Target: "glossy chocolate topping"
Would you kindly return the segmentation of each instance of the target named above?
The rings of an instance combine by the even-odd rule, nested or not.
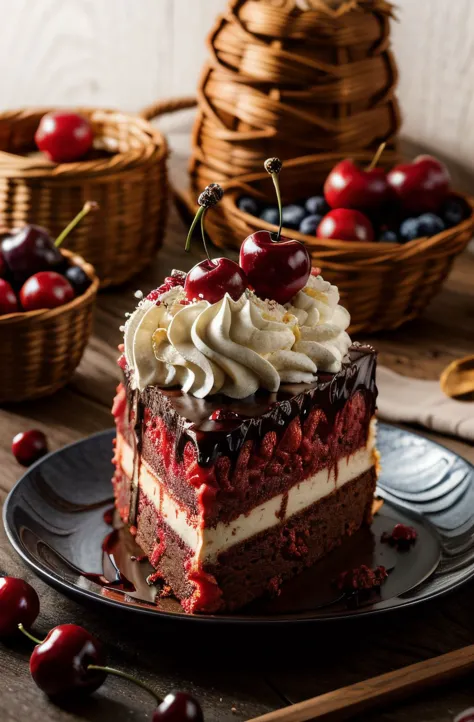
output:
[[[376,351],[370,346],[353,344],[350,349],[340,372],[336,374],[320,373],[317,381],[311,384],[283,385],[277,393],[271,393],[261,390],[245,399],[235,400],[218,394],[202,399],[198,399],[177,389],[161,389],[157,387],[147,387],[142,393],[130,390],[129,373],[125,372],[125,381],[130,405],[149,409],[152,417],[161,417],[176,437],[177,457],[181,458],[186,442],[191,441],[196,445],[199,465],[206,466],[211,464],[219,453],[235,459],[246,439],[262,438],[269,431],[277,431],[279,436],[297,414],[303,421],[315,406],[324,410],[330,428],[337,413],[357,390],[363,390],[371,416],[375,410],[377,392],[375,381]]]

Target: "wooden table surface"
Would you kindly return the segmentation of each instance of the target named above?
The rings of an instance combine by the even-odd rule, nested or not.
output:
[[[474,642],[474,584],[469,584],[451,595],[409,610],[364,621],[246,631],[179,622],[154,624],[150,629],[141,621],[97,606],[85,607],[48,587],[23,565],[0,529],[0,572],[24,577],[36,587],[43,605],[35,628],[40,636],[57,623],[76,622],[85,626],[106,643],[110,663],[142,678],[162,694],[175,687],[191,690],[202,702],[207,722],[248,719],[262,713]],[[52,450],[112,425],[110,406],[119,375],[116,359],[124,313],[135,305],[134,290],[154,288],[174,266],[186,270],[196,261],[199,249],[192,258],[183,254],[185,227],[173,209],[164,247],[153,265],[126,288],[103,292],[99,299],[92,339],[72,383],[53,397],[0,410],[0,502],[23,471],[11,455],[10,444],[14,433],[34,426],[46,431]],[[380,362],[404,374],[435,379],[450,360],[474,351],[474,255],[467,253],[459,258],[441,294],[432,303],[424,317],[395,332],[382,334],[370,340],[380,350]],[[16,640],[0,645],[0,718],[1,722],[87,721],[142,722],[151,718],[153,703],[145,691],[111,677],[92,698],[61,709],[48,701],[29,678],[28,663],[30,646],[27,640]],[[467,679],[409,702],[364,717],[365,721],[401,722],[405,720],[449,722],[459,711],[474,704],[472,680]],[[474,448],[460,441],[429,435],[474,462]],[[171,161],[175,171],[180,165],[179,153]],[[471,180],[461,177],[462,186]]]

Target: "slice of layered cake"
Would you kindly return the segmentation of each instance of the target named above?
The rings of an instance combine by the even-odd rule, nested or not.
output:
[[[208,298],[191,295],[193,274],[174,272],[161,287],[142,300],[125,325],[124,352],[120,362],[124,376],[113,405],[117,431],[114,484],[116,507],[165,585],[169,585],[188,613],[234,610],[269,591],[275,592],[283,582],[318,560],[371,520],[377,461],[374,430],[376,353],[371,347],[352,344],[348,335],[349,315],[339,304],[339,290],[308,269],[299,288],[285,303],[258,297],[255,278],[251,288],[237,289],[238,283],[216,292],[223,279],[217,272]],[[218,270],[217,261],[198,264],[211,275]]]

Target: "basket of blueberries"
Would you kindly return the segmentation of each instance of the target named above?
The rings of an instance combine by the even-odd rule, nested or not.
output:
[[[375,156],[362,150],[343,160],[340,154],[321,154],[296,158],[284,163],[281,180],[282,235],[305,243],[315,266],[321,267],[325,278],[340,287],[342,301],[351,312],[351,332],[373,332],[395,328],[419,315],[439,289],[457,255],[466,247],[474,228],[474,200],[452,191],[449,173],[445,165],[432,156],[422,155],[409,163],[397,164],[398,155],[381,145]],[[226,185],[226,191],[220,206],[221,212],[209,217],[209,232],[216,245],[239,247],[246,237],[260,228],[277,232],[280,218],[278,205],[275,201],[268,173],[262,172],[238,177]]]

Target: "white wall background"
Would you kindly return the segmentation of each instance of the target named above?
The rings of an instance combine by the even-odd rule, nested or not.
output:
[[[156,98],[193,93],[201,65],[206,55],[204,40],[216,14],[225,8],[226,0],[0,0],[0,109],[34,105],[102,105],[136,111]],[[404,134],[474,168],[474,0],[398,0],[400,22],[393,25],[393,41],[401,74],[399,94],[404,114]]]

